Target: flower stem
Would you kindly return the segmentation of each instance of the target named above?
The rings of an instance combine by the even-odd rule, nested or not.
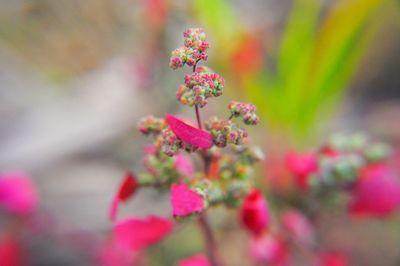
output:
[[[208,222],[207,217],[205,212],[202,213],[198,215],[198,223],[201,229],[205,239],[206,247],[206,253],[211,266],[219,266],[223,265],[218,260],[216,244],[214,236],[210,226]]]
[[[211,266],[222,266],[218,259],[217,253],[217,249],[214,235],[208,222],[206,213],[204,212],[199,214],[198,219],[198,223],[204,237],[206,248],[206,254]],[[206,176],[208,171],[210,161],[207,155],[206,151],[202,152],[202,156],[204,163],[204,169]],[[202,124],[200,115],[200,111],[198,105],[195,105],[195,110],[197,123],[199,128],[202,129]],[[194,72],[196,69],[196,65],[194,65],[193,70]]]
[[[195,106],[196,117],[198,125],[199,128],[202,129],[202,124],[200,114],[199,108],[197,104]]]

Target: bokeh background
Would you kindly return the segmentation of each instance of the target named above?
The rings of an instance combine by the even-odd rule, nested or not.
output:
[[[181,44],[183,30],[189,27],[203,27],[210,43],[209,65],[226,79],[225,95],[208,106],[203,115],[227,112],[226,105],[231,98],[256,103],[262,125],[249,133],[254,136],[253,142],[261,146],[269,159],[279,158],[288,148],[307,149],[317,146],[335,132],[365,131],[374,137],[388,141],[395,146],[400,144],[400,2],[393,0],[197,0],[190,1],[176,0],[24,0],[10,1],[2,0],[0,12],[0,167],[2,171],[19,170],[29,173],[39,189],[42,209],[51,214],[58,228],[57,234],[26,239],[29,265],[89,265],[90,259],[80,245],[107,236],[111,226],[107,218],[109,203],[118,184],[126,169],[140,169],[142,149],[147,140],[136,131],[136,123],[140,117],[150,113],[160,117],[167,113],[174,113],[194,119],[194,110],[179,105],[175,98],[176,88],[182,81],[185,70],[172,71],[168,66],[170,51]],[[382,220],[352,221],[339,210],[322,215],[319,228],[327,245],[347,250],[353,265],[399,265],[400,252],[399,217]],[[180,258],[202,248],[201,238],[189,225],[150,251],[149,265],[172,265]],[[233,232],[237,225],[233,218],[235,214],[217,210],[213,214],[213,221],[223,244],[223,252],[232,265],[243,265],[243,254],[234,250],[243,242],[243,234]],[[167,216],[170,212],[168,197],[151,190],[144,190],[122,210],[122,216],[156,214]],[[268,183],[264,167],[260,166],[257,177],[261,185],[281,187],[285,181],[277,180]],[[70,245],[59,239],[72,238]]]

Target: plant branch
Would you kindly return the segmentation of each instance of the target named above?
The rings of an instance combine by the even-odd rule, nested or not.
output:
[[[206,247],[206,253],[211,266],[219,266],[223,265],[218,260],[216,244],[214,236],[210,226],[207,219],[206,213],[202,212],[204,213],[200,213],[198,219],[198,223],[201,229],[205,239]]]
[[[204,212],[199,214],[198,219],[198,223],[204,237],[207,257],[209,261],[211,266],[222,266],[218,259],[217,253],[217,249],[214,235],[208,222],[206,213]],[[204,163],[204,171],[207,176],[210,161],[207,155],[206,151],[203,151],[202,156]],[[198,106],[196,103],[195,108],[196,118],[199,129],[203,129],[201,120],[200,111]],[[193,67],[193,72],[197,71],[196,70],[197,62]]]

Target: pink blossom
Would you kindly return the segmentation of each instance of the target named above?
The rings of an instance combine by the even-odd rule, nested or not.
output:
[[[320,254],[315,265],[316,266],[346,266],[350,265],[348,261],[348,260],[344,254],[337,252],[327,252]]]
[[[97,266],[135,266],[138,259],[138,253],[133,252],[120,246],[115,244],[115,242],[109,242],[103,245],[98,252],[97,257]]]
[[[292,234],[294,238],[305,244],[309,244],[313,241],[314,237],[314,231],[313,227],[308,218],[304,216],[301,212],[294,210],[286,210],[282,215],[282,224],[287,231]]]
[[[201,212],[204,208],[204,200],[199,194],[194,191],[190,190],[186,184],[172,184],[171,189],[171,202],[172,206],[173,216],[187,216],[197,212]]]
[[[22,215],[30,213],[35,210],[38,204],[39,198],[38,193],[34,184],[28,176],[22,173],[14,172],[4,173],[0,174],[0,207],[1,207],[10,212],[15,214]]]
[[[2,236],[0,239],[0,265],[3,266],[20,266],[24,265],[23,260],[24,262],[24,256],[20,243],[12,236]]]
[[[267,234],[260,237],[254,238],[250,241],[250,253],[253,259],[259,262],[271,265],[279,266],[288,265],[287,260],[288,262],[288,250],[286,245],[284,241],[277,237]]]
[[[195,170],[193,163],[190,157],[185,154],[179,153],[175,158],[175,166],[178,172],[183,175],[186,176],[190,177],[191,176],[194,174]]]
[[[199,254],[186,259],[180,261],[177,265],[178,266],[210,266],[210,264],[205,256],[201,254]]]
[[[367,215],[382,217],[390,215],[399,207],[400,199],[400,181],[398,176],[389,168],[385,165],[379,164],[377,165],[370,165],[363,169],[352,193],[353,198],[350,204],[350,211],[352,214]]]
[[[120,247],[125,248],[132,250],[139,250],[147,247],[151,245],[155,244],[160,241],[172,231],[173,225],[171,221],[167,219],[159,217],[153,216],[143,219],[129,218],[124,220],[117,223],[113,228],[114,237],[116,242]]]
[[[117,215],[119,203],[127,201],[134,194],[138,187],[139,186],[135,176],[132,172],[128,172],[125,176],[124,179],[120,185],[117,193],[113,199],[110,207],[109,214],[110,220],[113,221],[115,220]]]
[[[206,131],[194,127],[171,115],[166,115],[166,121],[169,126],[176,136],[180,138],[183,141],[196,147],[203,148],[207,149],[211,147],[213,143],[212,135]]]
[[[259,190],[254,190],[249,193],[245,199],[241,207],[240,214],[241,221],[245,228],[256,236],[258,236],[265,232],[268,228],[270,224],[270,215],[268,206],[266,201],[262,194]]]
[[[291,173],[295,175],[298,186],[302,189],[306,189],[308,186],[308,180],[311,174],[318,170],[318,166],[317,159],[314,153],[306,153],[302,154],[294,152],[288,152],[285,157],[285,164],[288,169]]]

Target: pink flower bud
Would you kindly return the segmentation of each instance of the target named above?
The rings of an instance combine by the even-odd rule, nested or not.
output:
[[[240,218],[243,225],[249,232],[256,236],[260,235],[269,229],[270,221],[270,215],[268,206],[266,201],[264,197],[260,191],[254,189],[254,190],[250,192],[244,200],[240,210]]]

